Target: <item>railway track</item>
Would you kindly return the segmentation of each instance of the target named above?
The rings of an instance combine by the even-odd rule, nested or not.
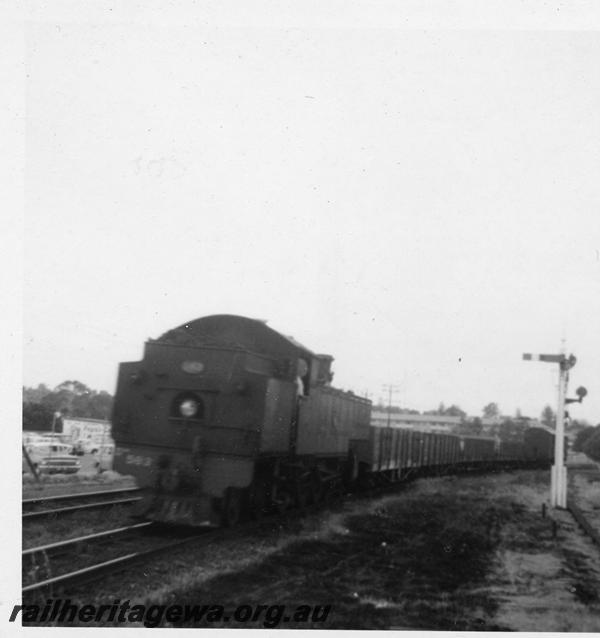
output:
[[[118,505],[131,505],[141,500],[139,488],[121,488],[116,490],[91,492],[25,499],[22,502],[22,517],[23,523],[30,521],[43,519],[51,516],[55,517],[84,510],[98,509]]]
[[[24,584],[22,589],[23,595],[38,591],[47,592],[89,583],[124,570],[135,564],[158,556],[170,550],[193,543],[208,543],[217,540],[226,540],[258,530],[261,525],[276,524],[281,515],[274,512],[258,520],[249,521],[232,528],[206,528],[201,531],[186,530],[187,536],[175,538],[166,536],[165,527],[155,523],[147,522],[88,535],[81,537],[28,549],[23,552],[23,575],[27,574],[27,567],[32,566],[34,571],[42,566],[47,569],[38,569],[32,581]],[[369,499],[391,493],[406,486],[406,481],[366,489],[362,492],[339,497],[329,501],[287,511],[285,517],[289,519],[304,517],[307,513],[319,511],[341,502],[351,502],[357,499]],[[73,558],[81,554],[81,548],[92,545],[100,546],[108,544],[114,556],[103,561],[79,566],[74,570],[72,564],[64,572],[65,563],[74,563]],[[150,546],[140,549],[144,543],[148,544],[147,532],[156,532]],[[123,549],[114,548],[116,542],[120,543],[124,539],[130,539]]]
[[[197,540],[210,532],[188,533],[183,537],[166,536],[154,522],[143,522],[27,549],[22,551],[22,564],[25,583],[22,588],[23,594],[41,590],[52,591],[56,588],[79,585],[96,580],[107,574],[117,572],[136,563],[169,550]],[[112,552],[113,556],[99,562],[89,562],[89,558],[95,560],[100,555],[108,556]]]
[[[567,508],[583,530],[592,540],[596,545],[600,546],[600,534],[591,524],[581,509],[571,500],[567,500]]]
[[[581,485],[575,477],[580,477],[586,485],[600,483],[600,469],[598,464],[580,455],[579,462],[572,462],[568,465],[572,483],[572,493],[567,499],[567,509],[581,528],[591,539],[596,545],[600,546],[600,533],[599,518],[594,511],[599,509],[598,490],[594,490],[595,496],[591,499],[589,492],[586,496],[586,490],[580,493]]]
[[[28,595],[37,592],[48,594],[86,584],[127,569],[138,563],[157,557],[166,552],[189,544],[210,543],[216,540],[227,540],[259,530],[261,526],[277,524],[282,516],[274,512],[262,518],[246,522],[236,527],[228,528],[181,529],[177,530],[150,521],[104,531],[63,541],[38,546],[26,549],[22,553],[24,583],[21,594]],[[302,509],[292,509],[286,512],[286,519],[302,518],[307,512],[316,512],[336,502],[315,504]],[[88,562],[87,558],[97,558],[100,550],[105,556],[111,552],[111,557],[100,562]],[[386,489],[370,490],[390,492],[389,485]]]

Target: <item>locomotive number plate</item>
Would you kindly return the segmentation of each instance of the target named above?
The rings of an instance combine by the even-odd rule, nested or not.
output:
[[[134,465],[144,467],[150,467],[152,464],[152,458],[147,456],[127,454],[125,459],[125,463],[129,465]]]
[[[204,370],[204,364],[199,361],[189,360],[186,361],[182,362],[181,367],[183,371],[189,374],[201,374]]]

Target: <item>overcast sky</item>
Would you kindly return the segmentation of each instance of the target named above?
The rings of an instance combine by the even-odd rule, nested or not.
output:
[[[314,350],[334,355],[335,385],[379,398],[385,382],[401,386],[394,402],[423,411],[454,402],[476,416],[489,401],[498,402],[503,413],[538,416],[546,403],[556,404],[556,365],[521,361],[522,352],[559,352],[562,339],[579,360],[571,375],[571,390],[586,384],[591,395],[570,414],[600,424],[600,34],[554,23],[550,29],[493,29],[478,21],[468,29],[450,29],[448,19],[430,27],[413,3],[398,4],[392,12],[364,13],[365,4],[349,3],[351,9],[303,17],[255,13],[246,22],[233,10],[227,18],[189,4],[189,10],[100,9],[33,13],[26,29],[26,184],[23,383],[28,386],[77,379],[98,390],[114,392],[118,362],[141,359],[144,341],[196,317],[224,312],[260,318]]]

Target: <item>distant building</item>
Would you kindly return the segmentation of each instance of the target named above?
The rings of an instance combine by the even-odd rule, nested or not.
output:
[[[509,420],[530,427],[540,427],[539,420],[526,417],[517,418],[506,416],[500,416],[487,418],[467,416],[463,418],[458,416],[423,414],[412,414],[391,412],[388,416],[387,411],[373,409],[371,416],[371,424],[378,426],[387,426],[388,421],[391,427],[411,429],[416,429],[427,432],[442,432],[451,433],[459,430],[461,425],[474,423],[476,418],[482,425],[480,434],[485,435],[505,421]]]
[[[70,441],[74,443],[78,441],[95,443],[99,444],[112,442],[111,431],[111,424],[109,421],[89,418],[65,418],[63,420],[63,434],[69,437]]]
[[[462,418],[457,416],[415,414],[395,413],[393,412],[389,414],[385,411],[373,410],[371,416],[371,424],[379,426],[387,426],[389,417],[390,426],[399,428],[416,429],[428,432],[451,432],[462,423]]]

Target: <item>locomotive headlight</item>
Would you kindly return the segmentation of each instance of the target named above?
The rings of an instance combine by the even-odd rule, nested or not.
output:
[[[187,418],[192,418],[198,414],[199,406],[198,402],[194,399],[188,398],[182,401],[179,406],[179,411],[182,417]]]
[[[170,417],[178,419],[191,419],[198,420],[203,418],[204,412],[204,406],[201,397],[192,392],[189,391],[180,393],[173,398],[170,408]]]

